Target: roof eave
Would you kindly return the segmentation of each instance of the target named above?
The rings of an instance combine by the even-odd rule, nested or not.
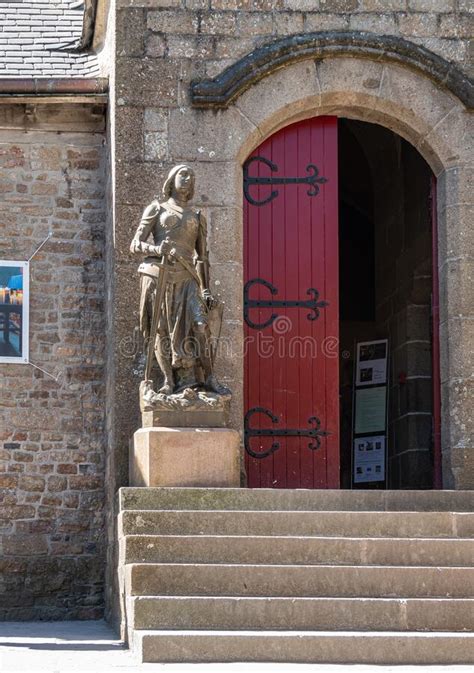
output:
[[[104,103],[108,100],[108,78],[50,78],[0,78],[0,103],[19,102],[55,102],[66,99],[71,103],[96,102]]]

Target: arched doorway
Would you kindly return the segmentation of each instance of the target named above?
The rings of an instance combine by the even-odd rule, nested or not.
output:
[[[246,340],[244,377],[246,466],[249,487],[307,488],[432,488],[439,471],[439,382],[436,344],[437,322],[432,322],[438,284],[432,282],[433,173],[419,153],[400,136],[378,125],[331,116],[311,118],[283,128],[259,145],[244,165],[244,315]]]
[[[442,472],[443,488],[473,488],[474,465],[472,403],[472,358],[468,352],[473,327],[469,251],[472,247],[472,135],[470,131],[470,100],[456,87],[446,86],[446,79],[433,77],[431,72],[403,61],[397,62],[382,53],[375,56],[372,49],[361,55],[353,52],[352,44],[336,54],[306,51],[283,63],[277,58],[251,86],[243,79],[239,88],[236,67],[226,70],[233,87],[228,101],[219,100],[216,108],[213,95],[207,103],[205,94],[199,102],[199,109],[174,111],[174,120],[180,129],[169,137],[169,156],[183,158],[192,157],[198,183],[208,185],[202,200],[208,215],[213,272],[220,281],[216,291],[227,304],[222,332],[228,353],[235,354],[217,361],[218,374],[232,388],[231,426],[241,431],[243,427],[243,361],[240,355],[245,350],[243,325],[242,166],[254,149],[280,129],[301,120],[327,115],[379,124],[409,142],[428,163],[437,180],[438,254],[439,284]],[[208,81],[199,85],[211,93]],[[218,75],[214,83],[219,84],[223,79]]]

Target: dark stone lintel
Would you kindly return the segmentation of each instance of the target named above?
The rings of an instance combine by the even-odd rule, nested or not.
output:
[[[227,68],[215,78],[191,82],[191,99],[194,107],[215,109],[227,107],[249,87],[276,70],[295,62],[308,59],[322,60],[332,56],[354,55],[380,61],[393,61],[419,71],[458,97],[467,108],[474,108],[474,82],[455,65],[424,47],[399,37],[381,35],[365,32],[344,32],[333,31],[292,35],[269,43],[257,48]]]

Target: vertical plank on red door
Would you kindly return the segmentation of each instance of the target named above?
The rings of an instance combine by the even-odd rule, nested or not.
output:
[[[278,275],[273,282],[279,289],[279,299],[297,299],[300,293],[298,272],[299,264],[299,255],[298,232],[301,212],[300,207],[298,186],[285,185],[280,191],[286,211],[285,223],[287,264],[284,284]],[[281,328],[278,337],[281,355],[285,358],[287,367],[286,384],[286,423],[284,427],[293,428],[299,428],[299,382],[300,374],[298,361],[291,357],[290,348],[298,334],[298,310],[289,308],[285,311],[277,311],[283,317],[280,321]],[[298,150],[298,137],[300,125],[295,125],[288,128],[286,133],[282,134],[284,138],[284,153],[279,158],[282,166],[281,173],[288,176],[295,175],[301,162]],[[295,488],[300,486],[300,440],[296,437],[288,437],[286,441],[287,449],[287,488]]]
[[[325,191],[332,182],[332,176],[327,175],[324,148],[324,133],[327,122],[325,119],[324,123],[312,126],[311,130],[310,151],[309,161],[318,167],[320,175],[326,178],[327,182],[321,185],[319,195],[309,200],[310,217],[312,237],[311,248],[311,287],[318,291],[320,300],[327,301],[325,284],[324,261],[326,253],[325,243],[327,222],[325,217],[324,200]],[[313,322],[311,333],[315,350],[315,357],[311,359],[312,397],[312,415],[320,419],[322,428],[326,429],[327,421],[325,411],[326,381],[323,350],[326,333],[326,324],[327,310],[333,310],[332,306],[320,309],[319,318]],[[326,472],[327,462],[326,447],[324,438],[320,438],[320,447],[310,453],[313,467],[313,488],[326,488]]]
[[[288,215],[288,204],[286,198],[280,199],[283,195],[280,189],[280,195],[272,204],[272,219],[273,225],[271,245],[273,264],[273,273],[269,281],[278,288],[278,297],[286,297],[287,259],[288,259],[285,222]],[[274,384],[272,412],[278,415],[279,423],[282,427],[288,427],[288,421],[286,409],[287,399],[287,358],[281,356],[280,348],[285,342],[285,334],[276,334],[274,326],[267,331],[273,336],[273,347],[276,352],[273,358],[273,380]],[[288,484],[287,474],[288,464],[288,442],[283,436],[277,439],[280,447],[273,455],[273,485],[277,488],[286,488]],[[277,162],[281,156],[285,156],[285,136],[281,136],[272,142],[272,160]],[[285,321],[287,312],[283,309],[278,313]]]
[[[324,360],[325,364],[326,399],[326,409],[327,429],[331,434],[325,439],[327,462],[327,488],[338,488],[340,484],[339,421],[339,288],[338,226],[334,227],[332,223],[338,223],[338,175],[337,118],[329,118],[324,131],[324,153],[325,169],[328,176],[327,188],[323,193],[323,205],[325,217],[325,290],[327,301],[337,310],[325,311],[325,332],[326,344]],[[336,278],[336,282],[331,281]]]
[[[259,406],[269,410],[273,410],[273,358],[266,356],[266,340],[272,340],[272,329],[270,325],[259,332],[261,337],[259,363],[260,391]],[[259,227],[260,231],[259,250],[259,278],[269,279],[273,278],[273,261],[271,253],[271,247],[273,224],[272,220],[273,214],[273,204],[271,203],[268,208],[260,208],[260,220]],[[272,454],[261,462],[260,475],[260,484],[262,488],[273,488],[273,477],[274,455]],[[270,429],[273,424],[266,414],[258,414],[259,427]],[[264,322],[270,313],[270,309],[264,308],[258,312],[259,322]],[[258,297],[262,299],[267,297],[268,291],[259,285],[258,290]],[[264,438],[262,444],[264,449],[268,449],[272,442],[270,438]],[[270,160],[273,154],[273,148],[270,140],[265,152],[270,154]],[[270,172],[268,168],[261,165],[260,170],[262,175],[268,176]],[[264,189],[260,187],[261,196],[264,197]]]
[[[262,200],[276,187],[279,193],[276,199],[261,207],[244,202],[245,232],[245,282],[254,278],[263,278],[277,288],[277,294],[272,296],[267,289],[257,285],[250,290],[253,299],[306,300],[309,287],[315,287],[329,303],[316,321],[308,320],[308,308],[252,309],[252,320],[263,323],[274,311],[281,317],[271,326],[257,330],[245,326],[248,348],[245,370],[245,408],[262,407],[278,416],[278,424],[273,424],[263,414],[254,414],[251,423],[254,428],[309,428],[308,419],[315,414],[321,419],[321,427],[332,431],[329,440],[321,439],[321,449],[314,451],[308,448],[310,437],[278,437],[279,450],[262,460],[246,456],[249,486],[302,488],[338,486],[338,366],[337,347],[333,359],[328,360],[322,349],[326,335],[338,337],[337,268],[337,120],[333,118],[319,118],[298,123],[283,129],[262,144],[251,156],[264,156],[277,165],[277,176],[305,176],[310,163],[315,164],[328,182],[320,187],[320,194],[315,197],[308,196],[309,184],[287,184],[275,187],[259,185],[251,188],[253,197]],[[266,437],[252,439],[252,449],[265,452],[275,440]],[[267,166],[255,161],[250,170],[252,175],[275,175]],[[264,357],[256,339],[272,340],[273,357]],[[328,254],[336,256],[328,262]]]
[[[317,344],[314,339],[318,321],[312,321],[308,319],[309,310],[303,309],[296,312],[298,331],[297,340],[294,344],[294,360],[298,362],[299,374],[299,410],[298,427],[305,429],[310,427],[308,422],[315,412],[313,394],[313,380],[315,373],[314,366],[317,362],[307,350]],[[316,256],[316,263],[321,253],[313,250],[312,241],[312,232],[315,227],[319,229],[323,223],[316,222],[312,216],[312,210],[319,197],[308,197],[308,185],[298,185],[299,212],[298,223],[298,240],[299,260],[297,272],[298,276],[298,297],[303,300],[311,298],[307,291],[311,288],[312,272]],[[322,150],[315,145],[312,124],[309,120],[299,129],[298,138],[298,147],[299,169],[305,169],[311,162],[319,166],[322,160]],[[309,448],[311,441],[307,436],[299,439],[301,473],[300,480],[300,487],[313,488],[315,483],[315,476],[313,460],[314,454],[313,450]]]
[[[246,274],[244,280],[258,276],[258,240],[260,211],[252,209],[249,203],[244,198],[244,252],[246,256],[244,260]],[[257,338],[256,334],[245,325],[244,335],[246,340],[245,353],[246,366],[244,370],[246,377],[246,385],[244,385],[245,411],[258,405],[259,395],[259,379],[256,375],[258,371],[258,350],[253,341]],[[250,488],[260,487],[260,473],[261,461],[246,454],[247,481]]]

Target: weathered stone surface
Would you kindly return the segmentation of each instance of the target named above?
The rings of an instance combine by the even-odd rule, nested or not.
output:
[[[192,597],[181,598],[161,597],[133,598],[134,628],[139,629],[152,629],[227,630],[236,631],[241,630],[270,631],[287,629],[290,623],[294,630],[316,630],[339,631],[359,630],[376,631],[382,622],[386,630],[395,631],[413,630],[454,631],[463,630],[463,624],[470,623],[470,611],[471,605],[470,601],[439,599],[409,599],[405,604],[396,598],[363,600],[359,598],[351,599],[325,598],[280,598]],[[346,568],[346,574],[350,578],[350,571]]]
[[[438,205],[438,215],[445,218],[439,224],[440,231],[446,230],[444,234],[449,246],[451,238],[451,234],[450,230],[453,229],[455,236],[459,236],[461,227],[465,223],[465,219],[458,221],[450,218],[449,213],[444,214],[447,208],[453,206],[468,206],[472,205],[472,196],[474,185],[474,169],[471,165],[458,165],[450,166],[441,172],[437,179]],[[458,248],[454,248],[456,256],[462,251]]]
[[[351,30],[360,31],[368,31],[372,33],[387,35],[397,35],[399,31],[395,16],[390,14],[366,14],[352,13],[350,17],[350,26]]]
[[[170,153],[183,159],[199,161],[218,161],[233,160],[239,151],[241,146],[250,133],[255,130],[255,126],[235,108],[229,110],[213,112],[209,111],[201,111],[197,113],[180,109],[171,110],[169,120],[169,131]],[[202,183],[198,186],[203,191]]]
[[[214,35],[234,35],[236,28],[237,15],[230,12],[210,12],[201,14],[201,18],[200,29],[202,33]]]
[[[131,484],[135,486],[205,486],[236,487],[240,486],[240,460],[239,437],[237,432],[222,428],[156,428],[144,429],[136,431],[130,458]]]
[[[143,8],[133,8],[119,9],[116,13],[116,31],[122,37],[117,44],[116,54],[120,56],[144,56],[146,23],[146,13]]]
[[[346,15],[336,14],[322,14],[318,12],[305,13],[305,22],[304,26],[306,31],[319,31],[342,30],[349,28],[350,17]]]
[[[462,258],[466,252],[474,250],[474,228],[470,225],[474,220],[474,205],[464,204],[452,205],[440,211],[438,217],[438,237],[439,247],[438,251],[439,265],[441,268],[447,264],[447,258]],[[443,209],[443,202],[446,195],[438,188],[438,198],[439,204]],[[438,181],[438,185],[442,185],[442,181]]]
[[[144,156],[144,133],[143,110],[138,107],[121,107],[116,108],[117,142],[116,157],[120,162],[130,160],[130,161],[143,160]]]
[[[474,34],[474,18],[471,10],[471,14],[467,14],[463,15],[455,14],[442,15],[440,18],[439,30],[438,34],[442,37],[461,38],[471,38]]]
[[[474,313],[474,273],[473,262],[468,256],[467,258],[451,259],[445,262],[440,271],[440,319],[442,323],[451,318],[472,318]]]
[[[402,10],[406,9],[406,0],[359,0],[359,10],[366,12],[384,12]]]
[[[283,0],[283,5],[284,9],[294,10],[301,11],[313,11],[318,8],[315,0]]]
[[[243,35],[265,35],[273,32],[274,24],[274,15],[271,13],[258,13],[254,12],[252,13],[240,13],[236,15],[238,31]]]
[[[179,58],[194,59],[197,61],[213,56],[214,52],[214,40],[206,36],[193,37],[178,35],[169,35],[167,38],[167,55],[171,58]]]
[[[402,35],[415,36],[419,37],[422,36],[428,36],[432,35],[436,32],[437,24],[437,17],[433,14],[409,14],[405,13],[400,15],[398,19],[399,23],[400,32]]]
[[[140,163],[124,162],[118,165],[116,171],[117,195],[117,200],[119,204],[139,205],[141,208],[153,198],[157,191],[157,186],[162,183],[171,167],[171,163],[167,162],[150,163],[146,162]],[[130,223],[126,222],[123,226],[129,227]],[[128,229],[129,235],[134,233],[131,229]]]
[[[301,13],[292,12],[290,13],[285,13],[277,14],[274,18],[274,28],[277,34],[285,35],[286,34],[292,34],[300,32],[303,30],[304,20],[304,15]]]
[[[242,209],[238,208],[215,207],[206,209],[206,213],[208,224],[210,255],[211,264],[227,262],[236,262],[241,263],[242,259],[242,254],[243,214]],[[214,289],[219,290],[219,285]],[[233,279],[238,280],[238,277]]]
[[[147,14],[147,28],[155,32],[170,34],[176,33],[185,34],[196,32],[198,25],[197,17],[188,12],[177,10],[161,10],[159,11],[149,11]]]
[[[184,490],[168,489],[141,489],[125,487],[119,490],[120,509],[125,510],[150,510],[154,509],[173,510],[206,510],[210,509],[248,511],[297,511],[312,512],[347,511],[357,512],[382,511],[415,512],[468,512],[474,510],[474,491],[463,492],[448,490],[410,490],[406,491],[386,490],[332,490],[318,489],[314,490],[296,489],[188,489]],[[378,545],[383,543],[383,539],[372,541]],[[474,544],[469,541],[468,548]]]
[[[457,489],[471,489],[474,482],[474,448],[472,447],[454,447],[450,452],[450,467],[454,476],[454,484]]]
[[[454,0],[408,0],[408,5],[409,9],[416,11],[425,11],[446,12],[451,12],[454,8]]]
[[[170,61],[147,59],[139,59],[120,57],[117,60],[117,106],[129,105],[136,106],[165,106],[175,104],[177,100],[178,88],[176,73],[177,63]],[[133,89],[129,86],[128,82],[133,82]]]
[[[316,517],[313,511],[280,511],[276,518],[273,510],[261,511],[229,510],[216,512],[212,504],[207,511],[147,510],[124,511],[121,516],[120,529],[121,537],[136,533],[138,527],[141,534],[150,535],[233,535],[332,536],[336,526],[340,537],[386,538],[423,537],[438,537],[443,538],[460,537],[469,537],[474,521],[472,513],[402,511],[390,512],[368,511],[320,511]],[[460,593],[466,589],[458,584]]]
[[[474,320],[467,318],[458,318],[454,317],[440,324],[440,341],[445,346],[441,350],[441,377],[443,382],[449,378],[456,379],[466,379],[471,376],[474,369],[474,350],[473,346],[474,332]]]
[[[457,450],[456,472],[452,485],[453,489],[461,486],[456,486],[462,466],[461,461],[463,454],[462,449],[470,450],[474,423],[471,410],[474,400],[474,386],[472,380],[467,378],[442,383],[441,389],[442,397],[442,409],[449,409],[449,417],[442,425],[442,442],[443,452],[451,467],[455,464],[449,456],[451,449]],[[468,469],[468,475],[470,472],[471,458],[469,458]],[[468,483],[467,477],[463,481],[464,485]]]
[[[211,9],[222,10],[271,11],[281,9],[284,0],[211,0]]]
[[[357,8],[358,4],[358,0],[320,0],[320,11],[343,12],[351,12]]]
[[[170,8],[181,7],[182,3],[182,0],[117,0],[117,8],[126,7],[141,7],[149,9],[166,8]],[[186,5],[192,8],[189,3],[193,0],[187,0]]]
[[[150,34],[146,40],[146,48],[145,46],[146,55],[152,58],[160,58],[164,57],[167,47],[165,38],[161,35],[155,34]]]
[[[71,133],[69,111],[52,106],[48,122],[51,132],[56,124],[56,133],[32,129],[27,135],[10,130],[0,132],[0,153],[9,169],[1,178],[13,187],[3,193],[0,235],[4,244],[1,254],[8,258],[27,259],[51,230],[53,235],[31,263],[30,359],[38,367],[2,364],[2,383],[0,395],[1,457],[8,461],[8,471],[2,474],[0,482],[3,489],[0,517],[10,524],[3,532],[2,580],[8,601],[1,600],[0,619],[99,617],[103,612],[102,575],[95,570],[103,568],[103,544],[96,542],[103,534],[102,501],[84,516],[78,497],[71,492],[67,477],[86,467],[102,475],[104,446],[103,424],[105,391],[102,366],[104,355],[104,188],[102,135],[87,132],[92,110],[83,115],[86,125],[79,134],[81,115],[77,109],[72,118],[77,121],[76,133]],[[65,511],[71,516],[66,529],[62,529]],[[93,608],[86,602],[91,595],[98,597]],[[90,572],[77,570],[85,559]],[[40,127],[43,111],[39,111],[36,122]],[[73,532],[78,524],[81,532]],[[47,555],[55,555],[54,563]]]
[[[261,141],[263,134],[275,131],[279,121],[290,115],[296,115],[301,108],[299,101],[307,97],[314,97],[316,110],[320,92],[316,72],[315,64],[309,61],[288,66],[288,67],[261,81],[258,87],[252,87],[238,98],[235,104],[258,128],[261,133],[255,133],[252,144],[246,143],[242,152],[242,161],[246,158],[250,152]],[[268,128],[271,123],[273,128]]]

